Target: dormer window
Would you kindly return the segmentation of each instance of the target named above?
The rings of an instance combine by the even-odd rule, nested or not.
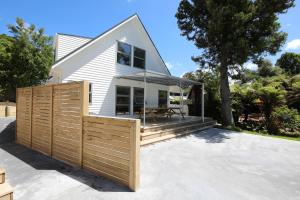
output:
[[[145,69],[145,50],[135,47],[134,48],[134,67]]]
[[[125,43],[119,42],[118,43],[117,60],[118,63],[121,64],[122,64],[126,65],[131,66],[131,45]]]

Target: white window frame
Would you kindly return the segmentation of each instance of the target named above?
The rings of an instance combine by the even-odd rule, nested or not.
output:
[[[133,67],[141,69],[146,69],[146,50],[143,49],[135,46],[133,46],[133,52],[132,50],[133,54],[133,60],[132,61]],[[136,58],[142,60],[144,60],[144,67],[142,68],[138,67],[134,65],[134,59]],[[145,55],[145,57],[143,58],[136,56],[135,55],[135,48],[140,50],[144,51]]]
[[[120,41],[116,40],[117,44],[116,45],[116,49],[115,60],[117,64],[129,67],[132,67],[140,69],[146,69],[146,63],[147,51],[145,49],[138,47],[135,46],[122,41]],[[131,65],[122,64],[118,62],[118,53],[125,55],[124,53],[119,51],[118,48],[119,43],[121,43],[129,45],[131,47],[130,64]],[[135,57],[139,59],[144,59],[134,55],[134,48],[137,48],[143,50],[145,53],[144,64],[144,68],[135,67],[134,64],[134,59]]]
[[[121,96],[117,94],[117,89],[118,87],[129,88],[129,93],[130,91],[129,95],[125,95],[128,96],[129,96],[129,109],[128,114],[131,115],[132,111],[132,87],[130,86],[116,85],[115,88],[115,116],[122,116],[122,113],[121,115],[117,113],[117,100],[118,96]]]
[[[119,41],[117,41],[116,50],[116,63],[120,64],[121,65],[132,67],[133,63],[132,62],[133,51],[132,53],[133,49],[133,46],[125,42]],[[120,63],[118,61],[118,53],[123,54],[121,55],[125,55],[127,56],[126,54],[120,51],[119,50],[118,45],[119,47],[119,43],[122,43],[130,46],[130,51],[131,49],[130,56],[130,61],[129,65]]]

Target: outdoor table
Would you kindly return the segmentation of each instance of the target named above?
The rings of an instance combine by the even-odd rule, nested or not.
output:
[[[176,114],[180,114],[183,119],[184,119],[184,112],[182,112],[181,108],[177,107],[170,107],[168,108],[146,108],[145,110],[145,114],[152,118],[156,121],[156,118],[159,116],[166,116],[171,118],[172,115]],[[139,113],[140,118],[142,118],[142,115],[144,111],[142,108],[141,111]],[[179,110],[179,113],[175,111],[178,110]]]

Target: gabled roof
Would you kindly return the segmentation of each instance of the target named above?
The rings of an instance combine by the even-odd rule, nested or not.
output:
[[[81,46],[67,54],[55,62],[52,66],[52,68],[54,68],[59,64],[72,57],[89,46],[94,43],[107,34],[108,34],[115,29],[134,18],[137,18],[141,24],[151,42],[160,58],[164,65],[167,70],[167,71],[171,76],[171,74],[165,63],[160,54],[154,43],[146,29],[144,25],[137,14],[135,14],[131,16],[120,22],[114,26],[107,30],[101,34],[92,39],[90,38],[91,40]],[[82,37],[80,36],[70,35],[68,34],[62,34],[76,37]],[[87,38],[89,37],[84,37]]]

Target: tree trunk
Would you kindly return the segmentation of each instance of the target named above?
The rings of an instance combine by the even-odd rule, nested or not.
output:
[[[221,64],[220,69],[220,86],[221,104],[222,123],[223,126],[228,126],[232,124],[233,124],[232,119],[231,101],[230,96],[230,91],[228,77],[228,67],[225,65]]]

